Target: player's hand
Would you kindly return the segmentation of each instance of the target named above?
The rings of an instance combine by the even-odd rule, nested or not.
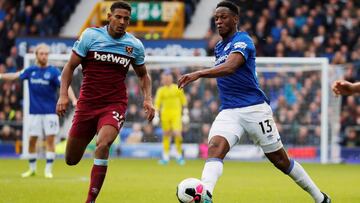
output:
[[[194,72],[188,74],[182,75],[178,81],[178,88],[183,88],[188,84],[196,80],[200,77],[200,72],[198,71]]]
[[[344,80],[336,80],[332,85],[332,89],[335,95],[335,96],[344,95],[350,95],[354,93],[352,83],[349,82]]]
[[[61,96],[60,96],[57,103],[56,108],[56,113],[60,116],[64,116],[69,103],[69,99],[68,96],[63,96],[65,95]]]
[[[145,111],[147,120],[150,122],[152,121],[155,115],[155,109],[153,105],[151,100],[144,100],[143,105],[143,107]]]

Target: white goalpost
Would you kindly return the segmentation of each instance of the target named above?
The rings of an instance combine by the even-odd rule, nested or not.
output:
[[[317,91],[315,88],[320,88],[321,90],[320,122],[321,135],[319,147],[320,151],[320,162],[325,163],[332,162],[339,157],[339,152],[337,144],[335,141],[339,130],[339,121],[340,101],[330,94],[330,85],[331,81],[340,77],[342,73],[339,69],[330,69],[327,58],[279,58],[271,57],[269,58],[259,57],[256,59],[257,67],[257,72],[260,78],[270,73],[281,76],[285,82],[288,74],[302,73],[305,81],[307,76],[314,74],[318,75],[320,82],[320,86],[315,86],[313,91]],[[212,67],[214,63],[214,57],[195,57],[161,56],[146,56],[146,65],[149,70],[169,69],[179,69],[183,70],[187,68],[194,69]],[[22,157],[28,156],[28,130],[29,98],[27,84],[28,83],[24,82],[24,101],[23,110],[24,114],[23,131],[23,149]],[[69,58],[69,54],[49,54],[49,64],[60,67],[62,67]],[[28,67],[34,63],[35,57],[33,54],[26,54],[24,58],[24,67]],[[300,86],[306,83],[298,82]],[[311,105],[306,103],[303,105]],[[298,122],[301,123],[300,119]],[[274,109],[274,114],[276,113]],[[331,121],[331,126],[329,125]]]

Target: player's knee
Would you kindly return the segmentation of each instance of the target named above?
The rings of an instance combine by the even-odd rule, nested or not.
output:
[[[72,157],[68,156],[65,156],[65,158],[66,164],[70,166],[75,165],[78,163],[79,163],[80,159],[76,159]]]
[[[66,164],[70,166],[76,165],[79,161],[77,160],[70,159],[66,159]]]
[[[105,153],[109,151],[110,149],[110,144],[105,142],[99,142],[101,143],[97,143],[96,150],[97,151]]]
[[[225,142],[211,141],[209,144],[208,152],[208,156],[211,158],[224,158],[226,154],[229,150],[228,144]]]

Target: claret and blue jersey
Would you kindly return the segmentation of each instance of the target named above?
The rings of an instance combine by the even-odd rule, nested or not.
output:
[[[253,42],[250,36],[245,32],[236,32],[233,36],[217,43],[215,47],[215,55],[216,59],[215,66],[223,64],[231,53],[239,53],[245,58],[245,63],[234,72],[233,74],[222,77],[218,77],[217,80],[221,105],[220,109],[224,109],[237,108],[260,104],[265,102],[269,103],[268,99],[260,88],[256,73],[256,65],[255,61],[256,57],[256,50]]]
[[[81,64],[84,78],[80,92],[78,105],[80,106],[84,105],[99,106],[106,105],[110,103],[127,103],[127,96],[125,82],[126,75],[131,64],[132,65],[139,66],[144,64],[144,59],[145,57],[143,44],[139,40],[129,33],[125,33],[122,37],[115,39],[108,34],[107,26],[98,28],[87,28],[73,46],[73,52],[82,58]]]
[[[30,114],[55,114],[56,105],[57,99],[57,90],[60,86],[60,72],[57,68],[52,66],[48,66],[43,68],[36,66],[30,66],[22,71],[20,74],[20,80],[28,80],[29,84],[30,106]]]
[[[144,64],[144,49],[143,45],[140,40],[139,40],[129,33],[125,33],[123,36],[118,39],[114,39],[109,35],[107,30],[107,26],[97,28],[87,28],[82,34],[79,39],[75,43],[73,47],[73,51],[77,54],[83,58],[94,57],[95,60],[106,62],[119,64],[125,66],[127,69],[130,64],[130,61],[135,63],[136,65],[140,65]]]

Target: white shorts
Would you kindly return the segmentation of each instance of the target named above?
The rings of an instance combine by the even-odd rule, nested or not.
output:
[[[268,153],[276,151],[283,147],[275,122],[274,123],[271,107],[266,103],[262,103],[264,104],[260,104],[241,108],[229,109],[222,110],[217,116],[211,127],[209,134],[209,142],[213,136],[221,136],[225,138],[228,142],[232,148],[240,139],[243,134],[247,133],[254,143],[258,145],[263,149],[264,153]]]
[[[59,132],[59,119],[57,115],[55,114],[30,114],[29,117],[29,124],[30,122],[29,129],[29,135],[32,136],[42,136],[44,132],[45,136],[52,135],[57,135]]]

